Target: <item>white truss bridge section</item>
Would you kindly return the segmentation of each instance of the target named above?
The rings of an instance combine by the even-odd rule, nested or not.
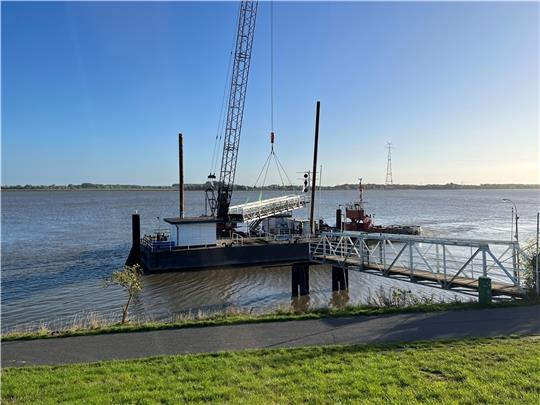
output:
[[[352,268],[375,273],[382,276],[426,282],[444,289],[455,288],[478,289],[478,277],[488,277],[492,279],[493,294],[517,297],[524,295],[524,279],[527,278],[526,269],[520,266],[520,245],[514,241],[449,238],[439,238],[404,235],[346,231],[322,233],[320,239],[314,243],[310,243],[310,259],[316,262],[328,263],[345,268]]]
[[[233,206],[229,207],[229,215],[233,216],[242,222],[252,222],[279,214],[290,212],[297,209],[303,208],[310,201],[305,195],[287,195],[284,196],[261,200]]]

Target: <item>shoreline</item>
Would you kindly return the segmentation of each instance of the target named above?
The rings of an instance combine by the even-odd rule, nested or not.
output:
[[[143,332],[148,331],[205,327],[216,326],[276,322],[297,321],[320,319],[329,319],[356,316],[374,316],[419,313],[435,313],[449,311],[461,311],[485,309],[519,307],[540,305],[535,301],[510,301],[494,302],[489,305],[482,305],[477,302],[459,302],[420,304],[402,307],[396,306],[352,306],[339,309],[316,309],[305,311],[279,311],[257,315],[246,313],[222,313],[201,317],[197,316],[174,320],[133,322],[122,323],[99,324],[94,327],[75,327],[71,329],[57,330],[50,330],[44,327],[32,332],[22,332],[15,330],[2,333],[0,337],[0,342],[43,339],[51,339],[78,336],[86,336],[116,333]]]
[[[414,191],[435,190],[472,190],[476,191],[489,190],[540,190],[540,185],[521,185],[484,186],[464,186],[456,187],[434,186],[405,186],[401,187],[397,186],[389,187],[364,187],[364,190],[377,191],[383,191],[406,190]],[[116,188],[46,188],[1,188],[1,192],[15,192],[36,191],[49,192],[47,191],[62,192],[104,191],[132,191],[136,192],[145,191],[164,191],[179,192],[178,188],[144,186],[139,188],[124,188],[120,187]],[[234,191],[249,191],[253,192],[260,191],[288,191],[292,192],[299,191],[295,189],[279,188],[249,189],[239,188]],[[356,188],[338,187],[326,187],[322,186],[321,191],[356,191]],[[205,188],[196,188],[190,189],[188,188],[184,191],[205,191]]]

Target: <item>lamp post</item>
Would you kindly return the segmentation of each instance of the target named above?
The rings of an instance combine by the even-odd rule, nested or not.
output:
[[[511,200],[506,198],[502,199],[503,202],[507,202],[512,204],[514,209],[515,215],[515,236],[514,236],[517,243],[519,241],[518,232],[518,220],[519,218],[516,204]]]
[[[517,250],[515,245],[514,244],[514,258],[517,270],[517,275],[515,271],[514,274],[517,278],[518,284],[519,282],[519,270],[520,266],[519,255],[519,243],[518,224],[518,220],[519,218],[516,204],[511,200],[506,198],[502,199],[503,202],[511,203],[513,205],[513,209],[515,213],[515,243],[516,245],[517,243]]]

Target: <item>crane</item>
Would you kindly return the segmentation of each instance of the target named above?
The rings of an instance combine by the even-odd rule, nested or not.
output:
[[[258,4],[258,0],[241,1],[238,22],[229,95],[219,182],[217,186],[217,194],[213,186],[206,191],[206,198],[212,212],[223,224],[229,224],[229,209],[234,183],[242,124],[252,50]],[[215,179],[215,175],[211,173],[208,179]]]

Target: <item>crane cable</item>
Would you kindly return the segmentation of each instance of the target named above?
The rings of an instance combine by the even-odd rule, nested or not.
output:
[[[285,170],[282,164],[275,153],[274,148],[274,68],[274,2],[271,0],[270,3],[270,117],[271,139],[271,150],[256,180],[254,187],[256,188],[264,172],[264,175],[260,187],[265,187],[268,173],[273,158],[282,185],[285,186],[284,176],[287,180],[289,185],[292,186],[292,183]],[[262,199],[262,192],[261,197]]]
[[[216,133],[212,155],[210,171],[210,175],[214,175],[217,168],[220,146],[224,130],[224,126],[226,125],[225,118],[225,109],[226,101],[228,98],[230,87],[230,79],[232,67],[233,56],[235,48],[236,30],[233,30],[233,37],[231,41],[231,49],[229,55],[229,60],[223,93],[222,98],[221,106]]]
[[[289,183],[288,185],[292,186],[292,183],[289,178],[286,172],[274,151],[274,103],[275,105],[274,96],[274,30],[274,1],[272,0],[270,2],[270,79],[271,111],[271,128],[272,138],[271,153],[275,159],[277,170],[283,185],[285,185],[280,170],[280,168]]]
[[[292,186],[292,183],[285,170],[274,149],[274,133],[271,134],[271,149],[269,154],[260,172],[254,185],[256,188],[264,172],[263,180],[260,186],[264,187],[266,184],[267,175],[272,162],[272,157],[276,166],[277,172],[280,178],[282,186],[286,186],[284,179],[285,177],[288,183],[287,185]]]

